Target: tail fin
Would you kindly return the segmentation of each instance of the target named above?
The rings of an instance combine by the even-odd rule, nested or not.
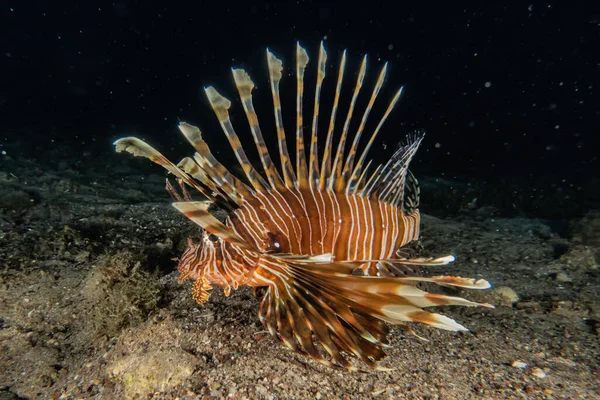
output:
[[[291,263],[280,258],[270,257],[264,259],[256,273],[261,275],[268,289],[262,299],[259,314],[261,321],[275,338],[297,352],[307,354],[320,363],[333,367],[341,367],[351,370],[359,369],[349,360],[357,358],[372,368],[380,369],[376,363],[385,357],[384,349],[388,344],[386,337],[388,332],[385,322],[396,325],[409,332],[414,333],[405,323],[418,322],[438,328],[453,331],[466,331],[467,329],[446,316],[424,311],[424,307],[451,305],[494,307],[488,304],[477,303],[462,298],[429,293],[420,290],[415,286],[421,281],[446,284],[451,282],[457,285],[476,289],[490,286],[487,282],[455,277],[433,278],[407,277],[377,277],[348,275],[347,270],[336,265]]]

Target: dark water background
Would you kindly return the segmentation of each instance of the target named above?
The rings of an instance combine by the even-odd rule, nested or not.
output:
[[[599,398],[600,344],[600,139],[600,1],[220,1],[80,1],[0,0],[0,400],[67,398],[407,398]],[[328,50],[327,77],[323,86],[320,131],[323,139],[335,90],[338,63],[343,49],[348,49],[348,63],[337,126],[341,127],[362,55],[369,53],[367,76],[350,132],[354,133],[382,64],[389,60],[389,73],[362,138],[366,140],[398,87],[404,85],[403,96],[370,153],[376,162],[387,161],[401,139],[418,128],[428,132],[410,168],[420,181],[422,221],[419,246],[409,245],[420,257],[454,255],[458,262],[424,269],[423,274],[482,278],[492,283],[492,290],[464,292],[465,299],[496,305],[497,309],[456,307],[440,309],[472,331],[457,334],[414,326],[423,343],[393,327],[386,372],[353,375],[325,368],[276,344],[256,317],[261,299],[245,286],[227,296],[218,288],[202,308],[193,300],[191,282],[177,283],[177,262],[192,237],[197,243],[201,232],[172,207],[165,186],[166,171],[145,159],[115,153],[112,143],[121,136],[140,136],[176,162],[193,152],[177,128],[179,120],[199,126],[213,153],[236,173],[234,156],[202,89],[211,84],[232,101],[231,119],[251,159],[257,157],[229,68],[246,67],[255,82],[254,102],[269,149],[277,149],[265,53],[267,47],[283,60],[285,71],[281,86],[285,128],[290,138],[295,130],[295,46],[298,39],[311,56],[305,84],[305,132],[310,131],[316,62],[321,39]],[[463,297],[462,291],[428,286],[431,292]],[[327,299],[313,309],[331,319]],[[309,274],[303,272],[300,284],[318,291],[321,283],[306,284]]]
[[[47,151],[61,145],[77,169],[76,156],[115,163],[111,144],[114,139],[131,134],[140,135],[176,160],[189,152],[176,126],[180,119],[201,126],[208,140],[226,160],[232,156],[202,90],[212,84],[233,101],[237,95],[229,69],[232,65],[247,68],[258,87],[253,96],[267,137],[273,130],[272,108],[264,51],[267,46],[283,60],[288,73],[294,72],[295,42],[299,40],[312,57],[307,74],[306,119],[312,114],[313,79],[319,41],[324,38],[329,53],[328,74],[322,97],[324,115],[331,103],[341,50],[348,48],[346,104],[362,54],[369,53],[370,59],[365,91],[371,88],[382,62],[390,61],[389,75],[377,109],[381,113],[394,90],[404,84],[404,96],[383,130],[373,155],[384,158],[390,155],[399,139],[416,128],[429,132],[413,167],[417,176],[427,176],[495,186],[495,191],[521,192],[523,210],[551,217],[554,212],[540,209],[539,203],[549,196],[560,197],[560,216],[581,215],[598,205],[598,154],[600,110],[597,93],[600,88],[600,3],[579,1],[483,2],[356,2],[281,1],[227,2],[149,2],[124,0],[112,2],[3,1],[1,6],[2,72],[3,83],[0,92],[0,146],[11,158],[23,157],[50,164],[61,162]],[[284,76],[282,87],[287,133],[293,133],[295,82],[293,76]],[[241,137],[250,137],[241,107],[236,103],[231,114]]]

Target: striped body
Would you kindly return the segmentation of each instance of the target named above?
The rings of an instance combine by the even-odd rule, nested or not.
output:
[[[230,118],[231,102],[210,86],[204,91],[245,176],[245,180],[235,176],[214,157],[199,128],[182,122],[178,127],[197,152],[175,164],[138,138],[126,137],[115,142],[117,150],[143,156],[164,167],[178,179],[179,191],[167,180],[167,189],[176,202],[172,205],[203,229],[202,241],[190,241],[179,262],[180,281],[194,279],[193,296],[200,305],[207,301],[213,286],[222,286],[227,294],[241,286],[263,287],[259,317],[275,339],[294,350],[329,366],[355,369],[349,359],[357,358],[374,369],[385,355],[383,348],[387,343],[387,321],[411,333],[407,322],[418,322],[446,330],[467,330],[448,317],[423,311],[424,307],[443,305],[484,306],[461,298],[428,293],[417,286],[424,282],[482,290],[490,286],[487,281],[448,276],[422,277],[418,267],[443,265],[455,260],[452,256],[433,259],[407,257],[405,247],[419,238],[419,186],[408,167],[423,138],[423,133],[410,133],[387,162],[376,166],[366,157],[378,133],[399,99],[402,88],[392,97],[361,152],[359,143],[387,73],[387,64],[383,66],[353,137],[350,128],[366,73],[366,55],[360,66],[342,125],[337,119],[346,63],[346,52],[342,53],[322,157],[318,150],[319,119],[322,84],[326,73],[327,55],[321,43],[317,66],[310,139],[305,147],[304,128],[304,72],[309,62],[308,54],[299,44],[296,49],[296,100],[295,167],[288,152],[287,136],[284,130],[279,85],[282,78],[283,63],[267,50],[267,57],[280,165],[275,164],[264,140],[252,96],[254,84],[245,70],[233,69],[232,73],[262,168],[262,173],[250,163]],[[210,212],[213,205],[228,213],[223,223]],[[207,200],[194,202],[187,188],[198,191]]]
[[[292,190],[259,195],[252,201],[243,203],[240,208],[231,214],[228,222],[237,234],[258,249],[283,253],[308,255],[331,254],[336,261],[349,260],[376,260],[392,258],[399,248],[412,241],[418,239],[419,227],[419,214],[417,210],[406,216],[398,207],[379,201],[355,195],[340,195],[330,191],[308,190]]]
[[[406,216],[397,206],[355,195],[338,195],[332,191],[292,190],[257,195],[255,199],[242,203],[241,207],[230,214],[225,224],[259,252],[246,251],[226,242],[213,251],[205,252],[209,259],[190,262],[183,257],[181,272],[193,280],[203,275],[212,284],[224,287],[232,286],[236,288],[241,285],[261,286],[261,284],[251,284],[248,279],[249,274],[255,271],[260,254],[298,254],[312,256],[331,253],[333,261],[382,260],[395,258],[396,251],[409,242],[418,239],[420,213],[416,210]],[[360,269],[376,272],[375,263],[364,263]],[[261,282],[260,278],[253,282]]]

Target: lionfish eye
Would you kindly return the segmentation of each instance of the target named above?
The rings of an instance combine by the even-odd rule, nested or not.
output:
[[[214,235],[215,234],[210,234],[208,237],[208,238],[211,242],[215,242],[219,239],[218,236]]]

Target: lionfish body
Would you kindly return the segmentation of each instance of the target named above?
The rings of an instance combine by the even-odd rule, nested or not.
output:
[[[204,229],[203,239],[198,243],[188,240],[188,246],[179,262],[180,280],[194,279],[193,296],[201,305],[208,299],[213,286],[224,287],[226,295],[240,286],[264,288],[258,316],[275,338],[296,352],[307,354],[325,365],[355,369],[348,359],[356,357],[374,369],[385,354],[383,349],[387,344],[388,322],[411,332],[406,322],[418,322],[443,329],[457,331],[466,329],[448,317],[427,312],[422,308],[441,305],[490,306],[460,298],[425,292],[417,286],[424,282],[476,289],[489,288],[489,282],[450,276],[421,277],[417,266],[445,265],[455,259],[451,256],[432,259],[405,257],[404,248],[419,237],[419,184],[407,168],[423,137],[422,133],[411,134],[386,163],[373,168],[366,162],[367,154],[383,124],[399,99],[402,89],[396,92],[361,153],[358,145],[370,112],[384,82],[387,66],[383,67],[357,130],[350,143],[349,128],[366,71],[366,55],[361,65],[341,131],[334,147],[336,120],[347,55],[342,55],[323,154],[319,160],[318,151],[319,104],[327,57],[322,43],[316,68],[317,74],[310,142],[305,148],[303,118],[304,72],[309,60],[306,51],[298,44],[296,56],[296,105],[295,166],[291,162],[283,126],[279,85],[282,75],[282,62],[267,50],[267,55],[281,169],[276,167],[264,141],[252,100],[253,83],[245,70],[233,69],[233,76],[262,165],[263,175],[249,161],[230,120],[230,102],[211,87],[205,89],[208,99],[245,174],[247,183],[232,174],[213,156],[198,127],[183,123],[178,127],[197,152],[176,165],[143,141],[130,136],[115,142],[117,150],[143,156],[164,167],[177,178],[181,191],[177,191],[167,180],[167,189],[176,201],[173,206]],[[229,213],[224,223],[214,217],[209,210],[213,205]],[[205,197],[207,201],[193,201],[186,187],[192,187]]]

